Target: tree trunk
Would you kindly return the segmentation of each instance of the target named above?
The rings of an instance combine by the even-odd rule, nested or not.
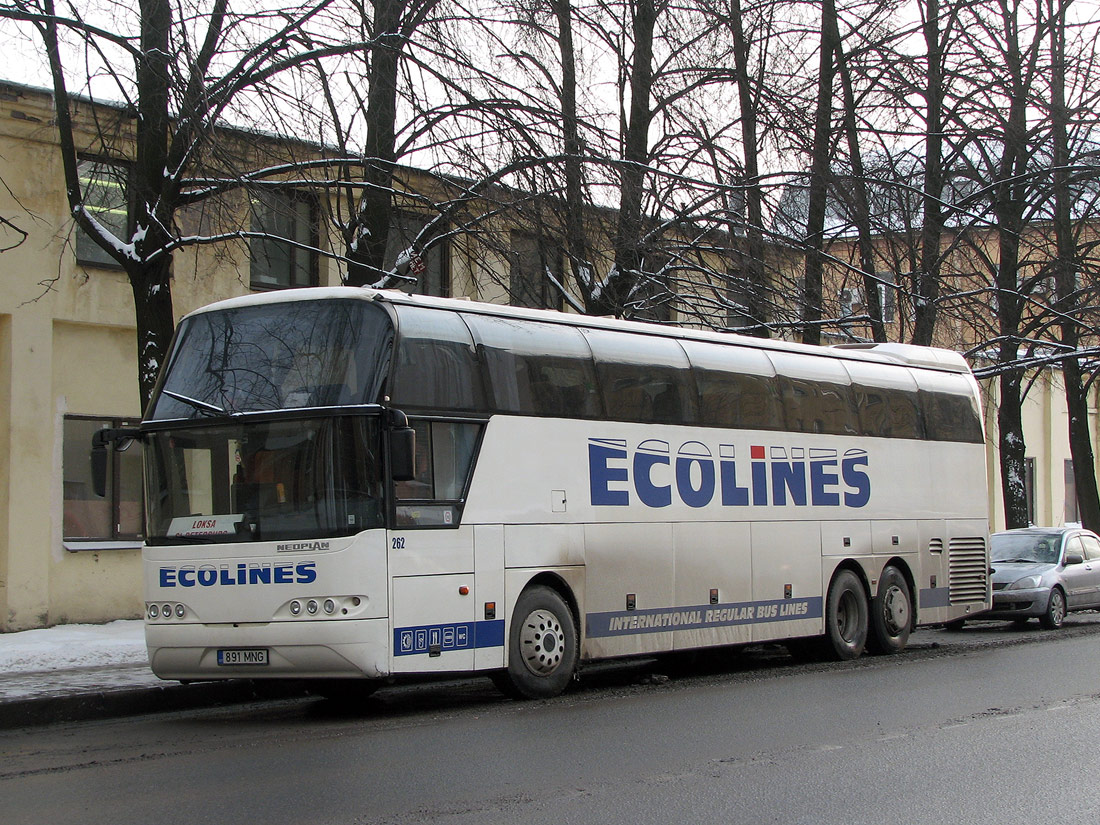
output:
[[[558,44],[562,69],[561,100],[566,201],[565,208],[565,251],[569,261],[571,273],[586,306],[590,302],[596,274],[589,254],[584,216],[591,210],[584,197],[582,156],[584,151],[580,138],[576,96],[577,92],[576,61],[573,39],[571,0],[551,0],[558,25]]]
[[[829,20],[830,36],[836,44],[836,61],[841,81],[844,105],[843,112],[844,129],[847,140],[852,170],[851,191],[853,217],[856,227],[865,304],[870,319],[871,339],[879,344],[887,342],[879,289],[880,280],[876,275],[876,270],[865,173],[863,165],[857,123],[856,102],[850,68],[842,45],[836,18]]]
[[[1079,301],[1077,283],[1078,266],[1076,245],[1074,241],[1071,206],[1073,197],[1070,188],[1068,137],[1069,115],[1065,105],[1065,8],[1059,0],[1049,0],[1052,66],[1051,77],[1051,98],[1053,153],[1054,224],[1057,252],[1054,277],[1061,341],[1070,352],[1078,350],[1080,336],[1074,311]],[[1086,391],[1083,387],[1080,363],[1076,357],[1063,360],[1063,381],[1068,414],[1068,430],[1079,516],[1083,526],[1094,531],[1100,528],[1100,499],[1098,495],[1094,456],[1090,433]]]
[[[352,216],[345,228],[345,242],[348,262],[347,285],[364,286],[380,282],[384,273],[385,259],[393,208],[392,186],[395,157],[395,131],[398,72],[403,44],[399,27],[405,4],[404,0],[373,0],[376,43],[369,53],[370,64],[367,96],[366,129],[363,152],[366,163],[365,176],[366,186],[361,196],[357,214]]]
[[[1005,526],[1008,530],[1028,526],[1028,520],[1025,479],[1025,444],[1022,432],[1022,405],[1021,376],[1019,372],[1013,371],[1002,375],[999,380],[999,402],[997,419],[1000,456],[1000,474],[1004,503]],[[1002,357],[1016,357],[1005,352]]]
[[[749,78],[749,45],[744,33],[740,0],[733,0],[731,24],[741,118],[741,133],[744,150],[746,233],[748,258],[743,268],[745,288],[738,297],[742,299],[752,324],[745,332],[758,337],[770,337],[767,325],[767,298],[769,290],[764,260],[765,248],[763,233],[763,194],[760,187],[757,104]]]
[[[643,230],[642,199],[649,157],[649,129],[652,118],[651,98],[653,75],[653,46],[657,12],[654,0],[637,0],[632,24],[634,52],[629,83],[630,109],[624,132],[620,184],[620,200],[614,243],[614,265],[602,291],[594,295],[590,310],[593,314],[621,316],[630,296],[640,279],[643,256],[642,241]]]
[[[926,17],[923,28],[927,55],[927,82],[925,88],[926,113],[924,175],[922,198],[923,208],[920,249],[920,267],[915,283],[913,343],[928,346],[933,343],[936,319],[941,263],[941,249],[943,226],[941,203],[943,184],[942,156],[943,148],[942,123],[943,93],[943,45],[941,39],[939,0],[926,0]]]
[[[803,343],[821,344],[822,293],[824,254],[824,227],[828,195],[829,165],[832,112],[833,83],[835,71],[834,56],[836,45],[831,35],[837,28],[835,7],[832,0],[822,0],[818,85],[809,185],[802,315],[803,322],[802,335]]]

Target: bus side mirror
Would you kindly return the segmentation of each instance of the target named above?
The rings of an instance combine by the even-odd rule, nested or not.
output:
[[[414,428],[408,426],[390,430],[390,458],[391,476],[394,481],[411,481],[416,478],[415,467],[415,457],[416,449]]]
[[[90,457],[91,465],[91,476],[93,491],[99,497],[106,497],[106,478],[109,454],[107,446],[107,439],[102,437],[106,430],[100,430],[93,435]]]
[[[125,450],[136,440],[141,438],[140,430],[130,429],[105,428],[93,433],[90,457],[93,492],[101,498],[106,496],[106,482],[109,457],[109,445],[114,442],[116,451],[121,452]]]

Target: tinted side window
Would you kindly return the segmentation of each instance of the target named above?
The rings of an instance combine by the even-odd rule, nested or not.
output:
[[[830,358],[822,358],[796,353],[772,352],[768,354],[776,369],[784,406],[787,429],[794,432],[853,435],[859,432],[858,413],[847,373],[840,362]]]
[[[473,462],[482,425],[473,423],[420,420],[412,422],[416,434],[415,479],[395,483],[397,524],[404,526],[458,526],[462,508],[462,500]]]
[[[977,443],[984,442],[979,408],[969,379],[962,374],[944,373],[922,370],[913,370],[920,390],[919,394],[922,413],[925,425],[926,437],[931,440]]]
[[[652,423],[694,423],[696,419],[694,384],[686,355],[676,340],[653,336],[635,335],[606,330],[585,329],[583,333],[593,350],[607,416],[616,420]]]
[[[861,434],[868,436],[917,439],[923,436],[917,385],[907,369],[885,365],[852,361],[845,364],[852,381],[852,389],[859,416]]]
[[[578,329],[561,325],[470,314],[464,316],[476,339],[487,369],[494,410],[528,414],[593,418],[603,414],[597,386],[595,367],[587,342]]]
[[[398,340],[391,395],[393,404],[398,407],[463,411],[482,411],[488,408],[480,367],[470,333],[461,317],[452,312],[415,307],[398,307]]]
[[[779,430],[784,426],[781,402],[772,364],[764,353],[755,349],[687,340],[681,342],[692,365],[699,398],[699,423],[704,425],[748,429]]]

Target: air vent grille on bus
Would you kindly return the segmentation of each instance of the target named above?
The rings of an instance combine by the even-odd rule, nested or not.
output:
[[[983,602],[987,599],[988,577],[988,567],[985,538],[981,537],[956,537],[949,541],[949,579],[951,604],[974,602]]]
[[[942,553],[944,548],[944,542],[942,538],[931,538],[929,544],[929,551],[932,553]]]

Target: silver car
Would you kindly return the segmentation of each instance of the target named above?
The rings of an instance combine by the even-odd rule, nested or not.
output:
[[[981,617],[1011,619],[1023,624],[1031,618],[1038,618],[1045,629],[1060,628],[1068,611],[1100,607],[1100,539],[1091,531],[1078,528],[1025,528],[996,533],[991,536],[993,603],[992,610]]]

